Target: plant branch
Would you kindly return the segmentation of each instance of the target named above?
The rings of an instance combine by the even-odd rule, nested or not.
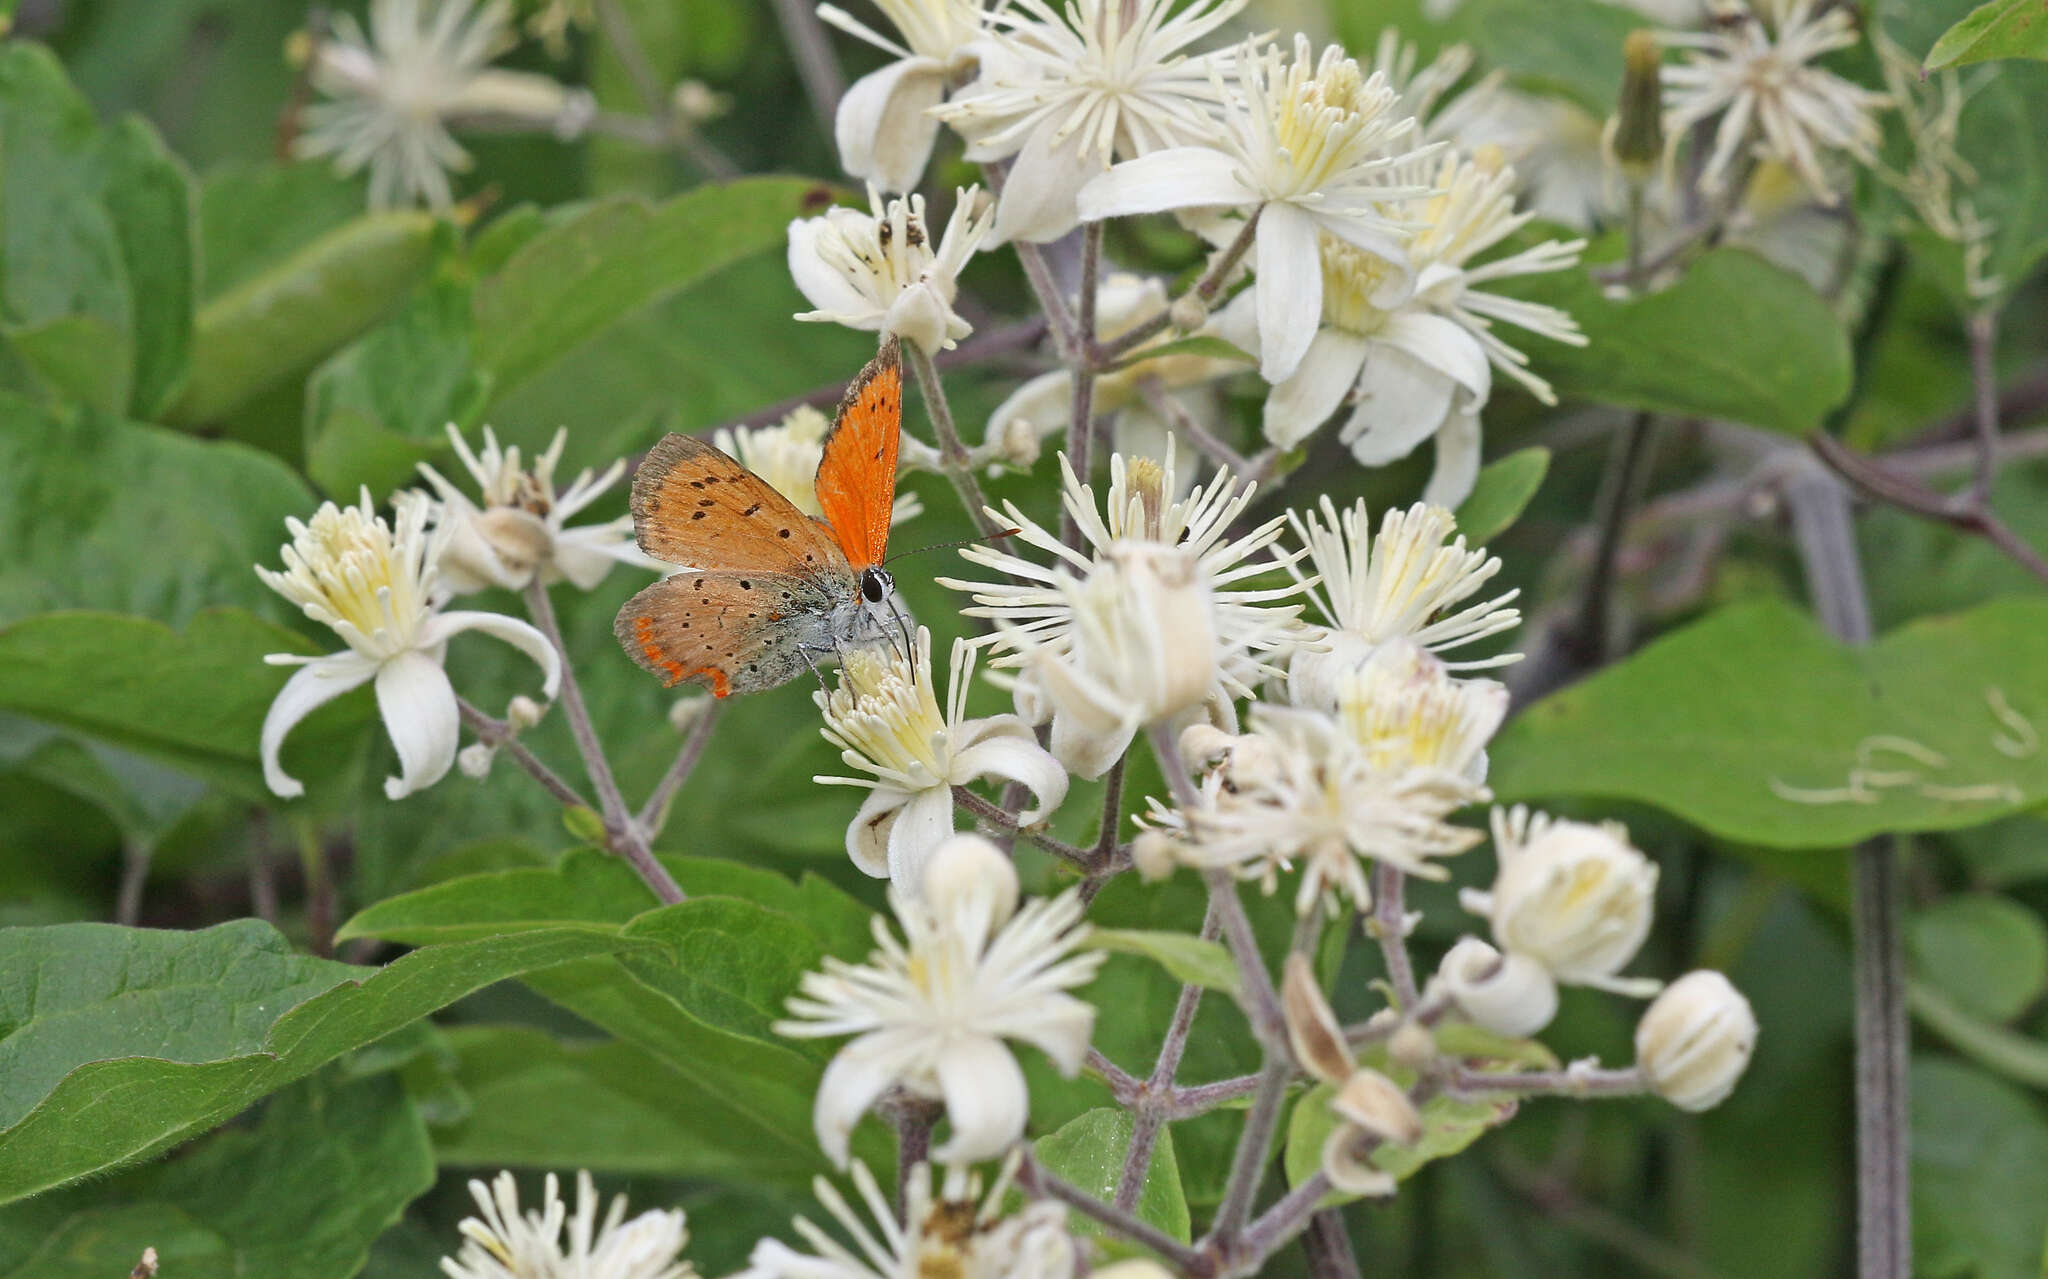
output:
[[[1373,906],[1371,929],[1379,943],[1390,982],[1403,1015],[1411,1015],[1420,999],[1412,960],[1407,945],[1407,922],[1405,904],[1405,876],[1399,868],[1382,861],[1375,864],[1373,874]]]
[[[1970,317],[1967,323],[1974,393],[1974,421],[1977,449],[1977,465],[1968,496],[1969,505],[1979,510],[1987,510],[1999,463],[1999,400],[1994,361],[1997,341],[1998,313],[1994,306],[1988,305]]]
[[[1455,1065],[1447,1072],[1442,1089],[1447,1095],[1464,1098],[1478,1098],[1508,1094],[1525,1097],[1549,1096],[1577,1098],[1635,1096],[1647,1090],[1647,1081],[1641,1070],[1635,1067],[1611,1069],[1572,1067],[1554,1071],[1485,1072]]]
[[[521,743],[509,724],[490,715],[458,696],[458,711],[463,722],[481,742],[505,753],[565,807],[596,811],[596,806]]]
[[[1359,1268],[1340,1206],[1316,1211],[1311,1218],[1304,1241],[1312,1279],[1359,1279]]]
[[[123,868],[117,894],[114,921],[118,925],[133,927],[138,923],[142,908],[144,889],[148,879],[153,853],[151,846],[140,839],[128,838],[123,840]]]
[[[1636,490],[1641,486],[1654,420],[1646,410],[1635,413],[1621,438],[1614,442],[1600,492],[1599,536],[1571,643],[1582,666],[1598,666],[1607,655],[1617,554]]]
[[[630,864],[660,901],[669,905],[685,900],[682,889],[653,855],[625,803],[599,739],[577,680],[546,585],[536,575],[524,591],[532,621],[557,651],[561,667],[560,699],[588,776],[598,796],[610,847]]]
[[[1203,1259],[1199,1252],[1139,1218],[1134,1214],[1099,1200],[1044,1168],[1031,1153],[1023,1156],[1017,1178],[1019,1186],[1029,1194],[1056,1199],[1066,1204],[1115,1233],[1152,1250],[1184,1271],[1199,1270]]]
[[[724,153],[701,137],[687,122],[677,118],[672,101],[648,59],[629,18],[616,0],[596,0],[593,10],[606,41],[639,96],[653,126],[652,135],[632,140],[672,148],[711,178],[720,182],[740,175],[741,169]],[[618,117],[602,114],[591,122],[591,131],[629,138],[633,130]]]
[[[1975,496],[1975,488],[1953,498],[1894,471],[1880,462],[1857,453],[1822,431],[1807,436],[1814,453],[1833,470],[1870,497],[1913,514],[1983,538],[2035,576],[2048,583],[2048,562]],[[1977,448],[1985,447],[1980,438]]]
[[[667,808],[673,797],[690,776],[701,758],[724,710],[724,702],[710,698],[696,710],[696,716],[675,759],[651,792],[635,819],[645,838],[651,842],[665,819]]]
[[[1197,300],[1205,306],[1213,302],[1231,273],[1255,242],[1257,228],[1263,209],[1261,205],[1248,217],[1236,237],[1199,280],[1182,296]],[[1086,356],[1098,370],[1112,366],[1120,357],[1168,327],[1172,322],[1173,306],[1169,306],[1108,342],[1096,343],[1090,334]]]
[[[838,103],[845,92],[844,77],[839,62],[811,0],[773,0],[775,13],[822,132],[827,139],[834,138]]]
[[[1100,222],[1090,222],[1082,227],[1082,246],[1075,347],[1076,355],[1070,366],[1071,400],[1069,419],[1068,454],[1075,473],[1085,485],[1092,474],[1094,423],[1094,398],[1096,367],[1090,355],[1096,344],[1098,287],[1104,227]],[[1061,538],[1068,547],[1079,549],[1083,542],[1080,526],[1064,502],[1061,508]]]
[[[1137,1095],[1139,1103],[1134,1109],[1133,1132],[1113,1198],[1118,1208],[1133,1209],[1147,1176],[1158,1135],[1175,1102],[1175,1080],[1203,994],[1203,987],[1195,983],[1184,984],[1153,1070]],[[1220,914],[1213,897],[1200,930],[1201,939],[1213,942],[1220,928]]]
[[[1153,413],[1169,424],[1177,434],[1184,435],[1219,466],[1227,468],[1242,477],[1251,478],[1264,468],[1230,446],[1201,423],[1167,392],[1157,377],[1148,376],[1140,380],[1137,388]]]
[[[1092,851],[1069,843],[1020,823],[1015,815],[962,785],[954,785],[952,790],[955,803],[968,813],[1000,830],[1017,835],[1089,873],[1103,873],[1122,860],[1120,849],[1112,849],[1106,858],[1100,858]]]
[[[942,386],[930,356],[915,342],[905,340],[901,345],[903,357],[915,373],[939,447],[942,468],[982,537],[991,536],[1000,530],[986,511],[987,503],[975,475],[970,457],[958,433]]]
[[[1320,1169],[1291,1190],[1244,1230],[1237,1250],[1248,1257],[1263,1260],[1304,1230],[1317,1210],[1317,1205],[1334,1189],[1326,1174]]]
[[[1245,1225],[1267,1166],[1271,1143],[1287,1088],[1293,1074],[1293,1065],[1284,1048],[1277,1050],[1268,1046],[1266,1062],[1260,1072],[1211,1233],[1211,1238],[1228,1244],[1237,1240]]]

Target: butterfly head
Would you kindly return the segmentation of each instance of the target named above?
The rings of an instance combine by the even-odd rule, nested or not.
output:
[[[895,591],[892,575],[878,566],[869,566],[862,570],[860,576],[860,592],[863,600],[870,606],[882,606]]]

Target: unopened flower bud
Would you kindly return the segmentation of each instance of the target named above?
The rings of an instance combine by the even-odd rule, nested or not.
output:
[[[724,116],[732,107],[732,96],[715,91],[703,81],[696,79],[685,79],[676,85],[672,94],[672,105],[677,116],[690,123],[699,124]]]
[[[523,731],[537,725],[545,715],[546,706],[525,695],[519,695],[512,698],[508,704],[505,721],[516,731]]]
[[[1336,1019],[1317,983],[1307,956],[1297,951],[1289,954],[1285,966],[1282,990],[1282,1008],[1290,1045],[1299,1064],[1312,1074],[1332,1084],[1347,1079],[1357,1068]]]
[[[1210,307],[1202,298],[1191,291],[1175,299],[1169,309],[1169,321],[1175,329],[1185,334],[1201,329],[1208,319]]]
[[[989,933],[1007,921],[1017,909],[1020,887],[1014,865],[992,842],[977,834],[957,834],[937,844],[923,870],[922,887],[925,902],[942,918],[976,918]]]
[[[1429,1028],[1414,1020],[1406,1020],[1389,1039],[1387,1047],[1390,1060],[1396,1064],[1411,1069],[1419,1069],[1435,1058],[1436,1052],[1435,1038]]]
[[[1187,726],[1180,735],[1178,745],[1184,761],[1198,770],[1217,763],[1229,755],[1236,738],[1205,721]]]
[[[1161,830],[1149,829],[1140,832],[1132,842],[1132,859],[1134,867],[1145,882],[1156,882],[1171,874],[1179,862],[1180,841]]]
[[[688,734],[711,706],[712,699],[701,696],[688,696],[679,699],[669,709],[667,718],[673,730],[679,734]]]
[[[1466,907],[1489,917],[1496,944],[1507,953],[1533,959],[1560,981],[1640,995],[1653,994],[1657,984],[1620,978],[1615,974],[1635,956],[1650,930],[1658,868],[1628,842],[1626,829],[1615,822],[1600,825],[1548,819],[1519,809],[1494,815],[1494,835],[1500,866],[1491,894],[1465,893]]]
[[[496,748],[479,741],[463,748],[457,753],[457,765],[464,775],[475,780],[483,780],[489,775],[496,753]]]
[[[1638,29],[1628,36],[1624,45],[1624,79],[1617,112],[1611,127],[1611,152],[1623,175],[1633,182],[1642,182],[1652,174],[1663,151],[1661,76],[1662,51],[1654,32]]]
[[[1703,1111],[1717,1105],[1729,1095],[1750,1061],[1759,1029],[1749,1002],[1721,973],[1700,969],[1671,984],[1648,1008],[1635,1033],[1637,1061],[1653,1091],[1682,1110]]]
[[[1465,938],[1450,949],[1438,970],[1438,981],[1466,1018],[1484,1030],[1513,1038],[1525,1038],[1541,1031],[1553,1019],[1559,1003],[1556,983],[1543,966],[1522,955],[1504,955],[1478,938]]]
[[[1022,417],[1014,417],[1004,423],[999,443],[1001,460],[1006,464],[1027,471],[1035,465],[1042,452],[1042,444],[1039,431],[1031,421]]]

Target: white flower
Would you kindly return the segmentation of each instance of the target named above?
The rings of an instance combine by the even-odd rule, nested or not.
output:
[[[822,1176],[814,1182],[815,1195],[856,1245],[850,1249],[802,1216],[793,1225],[813,1251],[805,1254],[774,1239],[760,1240],[750,1255],[747,1269],[734,1279],[1073,1279],[1077,1252],[1067,1233],[1065,1206],[1048,1199],[1026,1204],[1010,1216],[1003,1215],[1017,1159],[1008,1160],[985,1196],[977,1179],[958,1167],[947,1170],[943,1191],[935,1197],[929,1164],[912,1167],[903,1187],[904,1211],[901,1224],[865,1163],[853,1163],[852,1176],[868,1214],[864,1217]]]
[[[501,1172],[489,1187],[477,1179],[468,1183],[481,1215],[464,1219],[458,1227],[465,1240],[456,1258],[442,1258],[441,1271],[452,1279],[695,1279],[694,1267],[677,1257],[689,1240],[684,1213],[679,1210],[651,1210],[626,1221],[626,1196],[616,1196],[601,1226],[597,1220],[598,1200],[590,1174],[578,1172],[578,1205],[573,1219],[568,1216],[554,1173],[546,1175],[542,1208],[520,1211],[516,1184],[510,1172]]]
[[[1440,655],[1519,625],[1521,613],[1509,606],[1520,592],[1513,591],[1460,608],[1500,571],[1501,562],[1483,549],[1468,550],[1450,511],[1420,503],[1405,510],[1388,509],[1375,538],[1363,500],[1342,513],[1324,496],[1321,515],[1288,516],[1321,582],[1306,582],[1306,590],[1329,626],[1304,628],[1303,645],[1289,660],[1288,695],[1296,706],[1334,708],[1346,674],[1361,669],[1382,646],[1404,639]],[[1517,653],[1486,659],[1446,662],[1452,671],[1492,668],[1519,660]]]
[[[1544,966],[1522,954],[1504,955],[1482,940],[1469,937],[1461,939],[1443,958],[1433,984],[1455,1003],[1461,1013],[1475,1025],[1497,1034],[1515,1038],[1529,1037],[1541,1031],[1555,1016],[1560,998],[1555,980]]]
[[[836,206],[818,218],[794,220],[789,227],[788,262],[795,284],[817,309],[794,317],[803,321],[834,322],[853,329],[899,335],[929,353],[950,347],[973,330],[953,309],[958,273],[986,235],[993,218],[979,187],[960,190],[945,232],[936,246],[931,242],[922,195],[891,199],[885,206],[874,186],[869,187],[871,214]]]
[[[713,444],[770,484],[802,512],[815,518],[824,518],[816,494],[816,475],[823,453],[823,442],[832,422],[822,411],[807,405],[792,410],[777,425],[748,428],[720,428],[713,434]],[[902,523],[922,513],[922,504],[914,493],[900,492],[892,509],[892,524]]]
[[[1167,346],[1178,339],[1169,331],[1138,345],[1115,368],[1096,375],[1092,408],[1098,416],[1109,416],[1117,440],[1149,433],[1163,441],[1167,432],[1144,398],[1144,384],[1150,380],[1198,421],[1218,418],[1220,405],[1212,384],[1244,368],[1242,362],[1184,351],[1151,358],[1144,356],[1148,348]],[[997,439],[1024,424],[1040,437],[1068,428],[1072,410],[1072,370],[1060,367],[1026,380],[990,414],[988,436]],[[1098,288],[1096,314],[1098,336],[1107,342],[1155,316],[1169,305],[1164,283],[1156,278],[1114,271],[1105,277]],[[1152,449],[1120,449],[1125,452],[1161,453],[1165,445]]]
[[[1445,663],[1414,643],[1403,639],[1383,646],[1358,669],[1341,677],[1335,713],[1350,737],[1365,749],[1369,765],[1378,770],[1425,768],[1455,774],[1476,786],[1484,783],[1488,764],[1485,747],[1504,719],[1510,701],[1505,686],[1493,680],[1452,678]]]
[[[1357,740],[1341,719],[1328,713],[1262,705],[1252,708],[1251,732],[1231,742],[1227,757],[1202,780],[1199,807],[1173,811],[1153,799],[1147,821],[1176,839],[1172,852],[1177,861],[1203,869],[1223,869],[1273,890],[1279,872],[1301,863],[1303,877],[1295,895],[1296,912],[1306,914],[1329,894],[1342,895],[1361,910],[1371,906],[1367,860],[1377,859],[1420,878],[1443,879],[1448,873],[1431,859],[1464,851],[1479,840],[1479,833],[1445,822],[1451,812],[1487,797],[1486,789],[1463,772],[1381,754],[1375,765],[1376,744]]]
[[[1782,0],[1765,6],[1772,23],[1750,9],[1739,9],[1709,32],[1662,32],[1659,39],[1687,51],[1684,63],[1663,68],[1668,145],[1673,147],[1699,122],[1721,114],[1712,151],[1700,173],[1700,185],[1709,192],[1724,188],[1737,156],[1753,141],[1757,154],[1785,162],[1800,174],[1817,201],[1833,206],[1841,196],[1822,165],[1827,152],[1841,149],[1865,164],[1873,163],[1882,134],[1872,115],[1891,100],[1809,63],[1827,53],[1853,46],[1857,41],[1854,16],[1846,9],[1809,0]]]
[[[878,33],[832,3],[818,5],[820,18],[892,55],[895,60],[854,82],[839,101],[834,133],[844,171],[892,193],[914,190],[928,162],[939,125],[931,110],[942,102],[949,84],[975,67],[975,43],[985,35],[988,14],[981,0],[874,0],[903,38],[901,43]]]
[[[995,229],[995,240],[1053,240],[1077,225],[1076,195],[1086,182],[1108,169],[1113,160],[1136,158],[1168,147],[1205,144],[1214,133],[1214,113],[1221,98],[1211,72],[1228,68],[1231,52],[1189,55],[1183,51],[1224,24],[1244,6],[1245,0],[1196,0],[1174,12],[1175,0],[1067,0],[1058,11],[1044,0],[1017,0],[992,17],[993,36],[981,51],[979,79],[933,113],[970,139],[965,158],[984,163],[1016,156],[1003,187]]]
[[[1628,843],[1626,829],[1614,822],[1599,825],[1551,819],[1519,807],[1493,812],[1492,827],[1499,867],[1491,892],[1462,891],[1464,907],[1489,919],[1496,943],[1508,954],[1524,956],[1543,965],[1559,981],[1641,996],[1654,993],[1660,983],[1615,975],[1635,957],[1650,929],[1658,874],[1656,865]]]
[[[943,1163],[969,1163],[998,1155],[1022,1136],[1030,1108],[1024,1075],[1003,1040],[1019,1039],[1037,1046],[1069,1078],[1077,1074],[1086,1055],[1096,1010],[1066,992],[1090,981],[1105,957],[1101,952],[1073,953],[1088,933],[1078,889],[1017,909],[1016,870],[987,840],[968,834],[945,841],[927,863],[921,896],[892,883],[888,896],[905,938],[899,943],[879,917],[873,926],[879,949],[861,966],[827,957],[823,972],[807,974],[788,1006],[795,1019],[776,1023],[775,1030],[790,1037],[857,1036],[834,1057],[820,1084],[814,1119],[821,1147],[838,1166],[846,1166],[851,1129],[873,1101],[891,1086],[945,1104],[952,1136],[932,1154]]]
[[[484,447],[480,456],[472,450],[452,422],[446,431],[460,459],[480,488],[481,506],[432,467],[420,462],[419,469],[438,495],[432,516],[437,532],[444,530],[448,541],[438,561],[440,584],[452,595],[492,588],[523,589],[538,573],[543,584],[566,579],[583,591],[595,587],[617,562],[659,571],[668,568],[637,550],[631,515],[570,530],[565,522],[601,496],[625,471],[625,461],[617,461],[598,476],[587,468],[558,496],[552,477],[568,435],[559,429],[548,449],[526,470],[518,447],[502,448],[488,425],[483,429]]]
[[[316,621],[333,628],[349,648],[320,658],[278,653],[265,658],[272,665],[300,665],[268,710],[261,734],[260,753],[269,789],[285,799],[303,795],[303,784],[283,772],[277,755],[287,733],[319,706],[374,679],[380,714],[400,759],[400,775],[386,779],[385,792],[394,800],[437,782],[455,762],[460,721],[455,694],[443,667],[449,638],[471,629],[497,637],[532,657],[542,668],[544,696],[554,698],[561,674],[559,654],[540,632],[523,621],[487,612],[440,612],[434,560],[439,547],[426,531],[428,501],[416,494],[399,494],[395,530],[378,517],[365,489],[358,508],[340,508],[325,502],[308,523],[287,520],[293,542],[283,548],[283,573],[257,566],[258,577]]]
[[[1650,1004],[1635,1033],[1637,1061],[1653,1091],[1684,1111],[1702,1111],[1716,1106],[1729,1095],[1750,1061],[1759,1027],[1748,1000],[1719,972],[1699,969],[1675,981]]]
[[[487,63],[507,45],[510,8],[504,0],[372,0],[368,38],[351,14],[337,14],[331,35],[314,47],[311,83],[331,99],[306,109],[306,129],[294,145],[298,155],[310,157],[333,156],[336,167],[347,175],[369,166],[371,203],[379,207],[424,202],[441,209],[452,201],[448,172],[466,169],[471,159],[447,130],[450,119],[493,117],[552,124],[569,133],[581,128],[595,108],[590,98],[539,74],[491,70]]]
[[[1250,42],[1236,55],[1237,95],[1217,89],[1226,102],[1224,128],[1213,145],[1171,147],[1119,164],[1081,189],[1078,209],[1083,220],[1189,208],[1235,208],[1257,218],[1253,263],[1261,285],[1257,318],[1262,347],[1261,373],[1273,383],[1292,375],[1310,345],[1321,313],[1322,274],[1319,265],[1318,232],[1326,232],[1395,266],[1374,299],[1381,306],[1395,305],[1412,287],[1401,227],[1385,212],[1386,202],[1421,192],[1392,184],[1389,174],[1418,157],[1408,146],[1416,131],[1414,118],[1395,115],[1397,96],[1380,75],[1368,77],[1334,45],[1315,62],[1306,37],[1297,37],[1292,61]]]
[[[1042,820],[1063,801],[1069,785],[1065,769],[1037,743],[1031,729],[1013,714],[970,720],[964,717],[973,664],[973,646],[963,638],[953,644],[948,697],[943,715],[934,691],[930,630],[920,627],[909,659],[886,646],[859,648],[845,654],[837,690],[813,694],[825,717],[824,736],[840,748],[844,762],[866,776],[816,778],[820,783],[868,787],[871,791],[848,827],[847,854],[865,874],[893,879],[908,892],[917,892],[932,850],[954,833],[954,787],[986,778],[1023,783],[1037,805],[1018,817],[1027,826]]]
[[[1548,384],[1526,371],[1527,357],[1493,332],[1498,321],[1576,346],[1587,341],[1569,316],[1553,307],[1502,297],[1476,287],[1493,280],[1557,270],[1574,264],[1584,242],[1549,242],[1476,267],[1469,260],[1524,225],[1533,215],[1513,211],[1514,172],[1490,147],[1478,162],[1448,156],[1432,176],[1438,193],[1397,205],[1419,229],[1407,250],[1416,290],[1389,307],[1378,303],[1397,267],[1328,233],[1319,237],[1322,321],[1293,373],[1277,382],[1264,407],[1263,424],[1266,437],[1284,448],[1298,445],[1351,397],[1355,406],[1339,435],[1362,464],[1380,467],[1405,456],[1424,440],[1436,436],[1437,463],[1423,500],[1453,507],[1469,495],[1481,461],[1479,414],[1490,396],[1494,367],[1508,373],[1546,403],[1556,402]],[[1255,323],[1262,283],[1234,299],[1218,321],[1223,334],[1241,345],[1257,347],[1263,326]]]
[[[1171,449],[1164,463],[1113,455],[1105,515],[1062,455],[1066,507],[1095,553],[1085,557],[1010,504],[989,514],[1019,530],[1018,540],[1053,557],[1049,566],[994,547],[967,547],[961,556],[1010,580],[984,583],[941,578],[940,584],[973,594],[968,615],[996,619],[994,667],[1025,667],[1032,692],[1050,700],[1055,755],[1082,777],[1101,776],[1145,724],[1198,706],[1250,695],[1250,682],[1273,670],[1264,659],[1284,638],[1298,608],[1274,604],[1298,591],[1298,584],[1247,590],[1241,583],[1291,560],[1287,554],[1256,563],[1250,558],[1279,539],[1283,521],[1277,517],[1236,540],[1225,540],[1231,523],[1249,504],[1255,486],[1242,488],[1225,471],[1177,502]]]

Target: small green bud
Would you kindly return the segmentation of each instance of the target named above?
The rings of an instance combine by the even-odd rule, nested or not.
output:
[[[1642,181],[1652,173],[1661,156],[1664,144],[1660,77],[1662,51],[1654,32],[1637,29],[1627,37],[1624,47],[1625,74],[1616,117],[1611,125],[1611,152],[1624,175],[1633,181]]]

